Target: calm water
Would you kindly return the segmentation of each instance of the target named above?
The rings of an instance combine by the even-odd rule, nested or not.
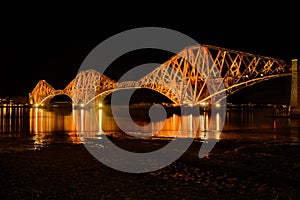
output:
[[[200,139],[204,139],[210,137],[220,140],[260,140],[273,141],[281,143],[298,143],[300,140],[299,132],[300,128],[300,119],[292,118],[276,118],[270,117],[273,113],[273,108],[259,108],[227,109],[224,127],[221,132],[220,117],[217,112],[216,116],[211,116],[206,112],[195,118],[191,115],[168,114],[167,120],[157,120],[149,126],[149,116],[147,110],[135,109],[131,114],[134,122],[140,126],[135,127],[128,123],[121,110],[115,118],[125,122],[121,131],[109,108],[100,108],[96,110],[57,108],[48,109],[42,108],[6,107],[0,107],[0,152],[20,151],[41,148],[54,143],[73,143],[77,144],[82,142],[79,136],[82,131],[89,132],[92,136],[104,134],[120,136],[125,131],[132,136],[139,137],[146,133],[149,136],[154,138],[193,137]],[[91,119],[94,119],[93,123],[89,123]],[[214,128],[209,128],[209,125]]]

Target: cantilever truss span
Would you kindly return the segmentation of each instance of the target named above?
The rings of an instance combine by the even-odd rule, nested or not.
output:
[[[291,76],[292,69],[290,63],[289,65],[286,61],[264,56],[256,55],[249,53],[222,48],[210,45],[204,45],[204,48],[208,49],[214,61],[214,63],[218,68],[221,73],[227,96],[236,92],[245,87],[250,86],[259,82],[283,76]]]
[[[100,73],[94,70],[81,71],[77,75],[68,85],[64,90],[56,90],[44,80],[39,81],[36,86],[30,94],[30,97],[36,105],[48,102],[53,96],[61,94],[67,95],[72,99],[74,104],[78,104],[87,105],[95,99],[102,100],[110,93],[119,90],[133,88],[146,88],[154,90],[164,95],[178,105],[187,104],[195,105],[204,102],[216,103],[224,100],[227,96],[236,92],[245,87],[247,87],[259,82],[282,76],[291,76],[292,67],[285,61],[277,59],[229,49],[208,45],[196,45],[187,47],[138,81],[128,81],[119,83]]]

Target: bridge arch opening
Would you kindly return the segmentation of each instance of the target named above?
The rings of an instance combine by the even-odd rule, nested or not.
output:
[[[252,104],[289,104],[290,100],[291,76],[281,76],[283,77],[278,77],[270,79],[265,80],[251,85],[251,86],[244,87],[231,94],[227,97],[227,102],[235,104],[247,104],[251,103]]]
[[[114,106],[120,106],[120,111],[122,114],[122,106],[127,109],[126,101],[122,100],[122,96],[127,94],[131,94],[129,104],[129,112],[132,119],[135,123],[141,126],[148,125],[146,124],[140,124],[140,120],[141,118],[145,119],[145,122],[151,122],[149,110],[154,104],[159,104],[165,107],[166,115],[167,118],[171,117],[174,114],[181,114],[180,109],[173,109],[172,106],[174,102],[166,96],[152,89],[148,88],[140,88],[136,89],[125,89],[117,90],[113,92],[106,96],[103,100],[103,105],[112,105],[111,99],[113,94],[117,96],[114,96],[121,99],[114,99]],[[164,115],[160,115],[162,116],[157,116],[156,120],[164,120]],[[162,112],[159,109],[158,112]]]
[[[56,94],[58,95],[54,95],[49,101],[49,105],[51,106],[58,107],[72,107],[73,100],[66,94]]]
[[[111,104],[111,98],[113,93],[117,93],[116,95],[121,97],[121,96],[126,94],[127,93],[132,93],[132,95],[130,98],[129,105],[134,106],[134,105],[139,106],[157,104],[162,104],[164,105],[173,104],[172,100],[171,100],[166,96],[156,91],[149,88],[140,88],[138,89],[123,89],[115,91],[106,96],[103,101],[104,104]],[[116,99],[116,103],[120,105],[124,105],[126,103],[121,99]]]

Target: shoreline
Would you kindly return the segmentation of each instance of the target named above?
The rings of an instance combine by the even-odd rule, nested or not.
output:
[[[38,150],[4,153],[0,153],[0,199],[114,199],[118,198],[147,199],[188,199],[192,198],[203,199],[275,199],[279,198],[288,199],[299,199],[300,161],[299,157],[300,149],[299,144],[279,144],[275,142],[227,141],[219,141],[207,157],[201,159],[197,157],[201,142],[194,142],[190,147],[178,160],[166,167],[153,172],[136,174],[117,171],[106,166],[94,158],[85,148],[83,144],[52,144]],[[167,141],[157,140],[142,142],[138,140],[120,139],[113,142],[129,149],[133,147],[141,151],[149,151],[165,145]]]

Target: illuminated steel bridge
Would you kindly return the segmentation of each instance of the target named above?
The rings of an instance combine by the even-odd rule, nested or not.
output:
[[[137,81],[117,82],[102,74],[94,70],[80,71],[77,75],[68,85],[64,90],[56,90],[44,80],[39,81],[36,86],[29,95],[32,104],[38,106],[44,104],[48,104],[54,96],[63,94],[69,96],[72,100],[74,105],[87,105],[96,100],[100,102],[109,94],[115,91],[120,90],[134,88],[146,88],[156,91],[169,98],[176,105],[197,105],[203,102],[208,102],[212,104],[220,102],[230,95],[244,88],[260,82],[279,77],[292,75],[292,67],[285,61],[277,59],[229,49],[208,45],[196,45],[187,47],[154,70]]]

